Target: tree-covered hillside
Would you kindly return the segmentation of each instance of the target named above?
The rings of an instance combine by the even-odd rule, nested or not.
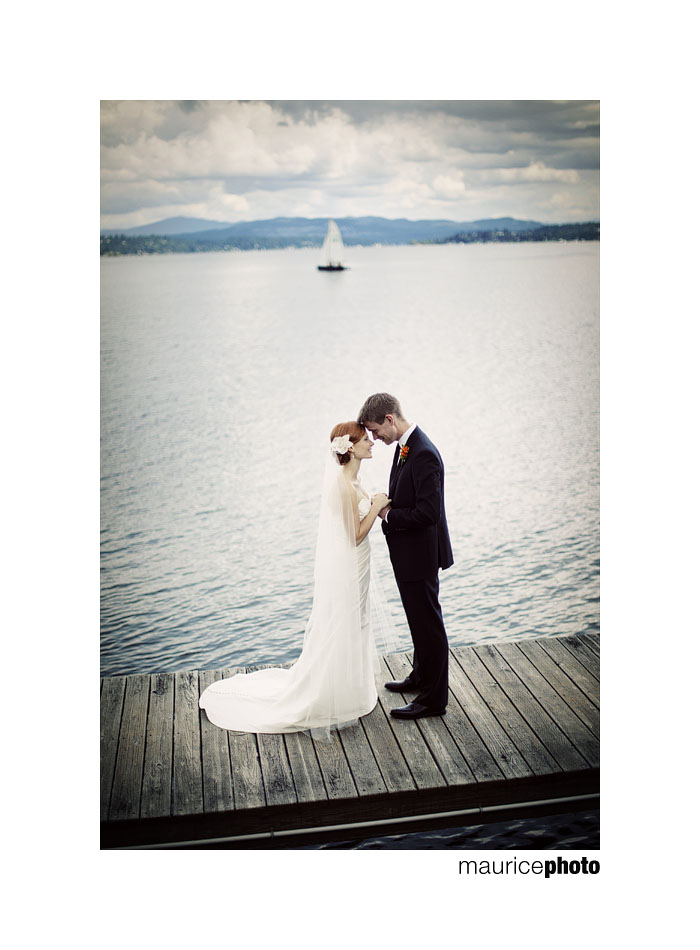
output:
[[[600,240],[600,224],[596,222],[556,225],[545,225],[535,228],[515,231],[505,230],[474,230],[459,232],[449,237],[426,243],[473,243],[496,242],[533,242],[570,240]]]
[[[261,228],[254,234],[209,231],[182,235],[102,234],[100,241],[100,254],[106,256],[133,255],[284,248],[289,247],[320,247],[323,235],[289,227],[288,234],[263,233]],[[348,227],[343,234],[346,245],[370,245],[378,243],[405,244],[428,244],[584,240],[600,240],[600,226],[597,222],[557,225],[539,225],[527,228],[503,227],[500,222],[477,222],[457,232],[431,236],[412,237],[408,230],[403,234],[393,233],[387,241],[378,240],[378,231],[367,228],[361,233]],[[513,219],[502,219],[509,223]]]

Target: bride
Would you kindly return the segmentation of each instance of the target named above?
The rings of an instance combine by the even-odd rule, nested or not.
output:
[[[312,734],[329,733],[330,728],[350,724],[373,709],[377,701],[375,674],[377,655],[370,622],[370,550],[369,533],[381,509],[390,501],[383,492],[370,497],[364,490],[358,477],[362,459],[371,459],[373,444],[363,426],[353,421],[336,425],[330,435],[330,450],[324,479],[315,562],[313,605],[305,633],[302,652],[290,669],[274,668],[239,674],[210,684],[198,701],[212,723],[222,728],[255,733],[283,733],[311,730]]]

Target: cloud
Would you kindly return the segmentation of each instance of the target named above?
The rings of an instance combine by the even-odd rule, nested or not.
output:
[[[186,180],[146,180],[108,183],[102,187],[102,209],[104,214],[116,214],[168,207],[172,208],[200,206],[236,214],[245,213],[249,208],[248,200],[244,196],[227,191],[224,184],[218,180]],[[188,216],[194,212],[181,210],[175,214]],[[145,224],[151,218],[147,214]]]
[[[229,221],[281,215],[313,214],[444,217],[461,220],[505,215],[555,221],[568,207],[553,195],[570,195],[570,207],[586,210],[586,218],[598,217],[598,103],[587,101],[434,101],[110,101],[102,102],[101,128],[102,222],[105,227],[131,226],[176,214],[192,214],[191,208],[206,208],[206,217]]]
[[[449,199],[461,197],[464,197],[466,193],[463,177],[457,173],[453,175],[440,175],[436,177],[433,183],[434,194],[438,197]]]
[[[490,169],[479,173],[479,181],[483,183],[492,182],[500,182],[516,184],[527,182],[559,182],[575,184],[580,180],[578,172],[574,169],[558,169],[547,167],[543,161],[536,161],[531,163],[526,167],[514,167]]]

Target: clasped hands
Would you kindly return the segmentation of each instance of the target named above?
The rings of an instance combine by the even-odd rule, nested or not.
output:
[[[391,508],[391,499],[384,493],[378,493],[373,495],[371,499],[373,506],[379,505],[380,510],[378,512],[379,517],[384,519],[387,513]]]

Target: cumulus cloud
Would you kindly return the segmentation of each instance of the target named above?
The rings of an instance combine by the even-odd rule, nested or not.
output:
[[[449,199],[465,197],[466,192],[463,177],[458,173],[451,175],[438,175],[433,182],[433,186],[434,194],[438,197]]]
[[[366,215],[452,218],[459,221],[503,215],[547,221],[573,220],[573,208],[587,218],[598,217],[598,106],[597,102],[425,101],[372,102],[214,101],[148,101],[103,101],[101,121],[102,226],[127,227],[178,214],[230,221],[285,215]]]
[[[576,183],[580,180],[576,169],[559,169],[547,167],[543,161],[535,161],[524,167],[493,168],[479,173],[479,180],[484,183],[489,182],[500,182],[516,184],[523,182],[555,182]]]

